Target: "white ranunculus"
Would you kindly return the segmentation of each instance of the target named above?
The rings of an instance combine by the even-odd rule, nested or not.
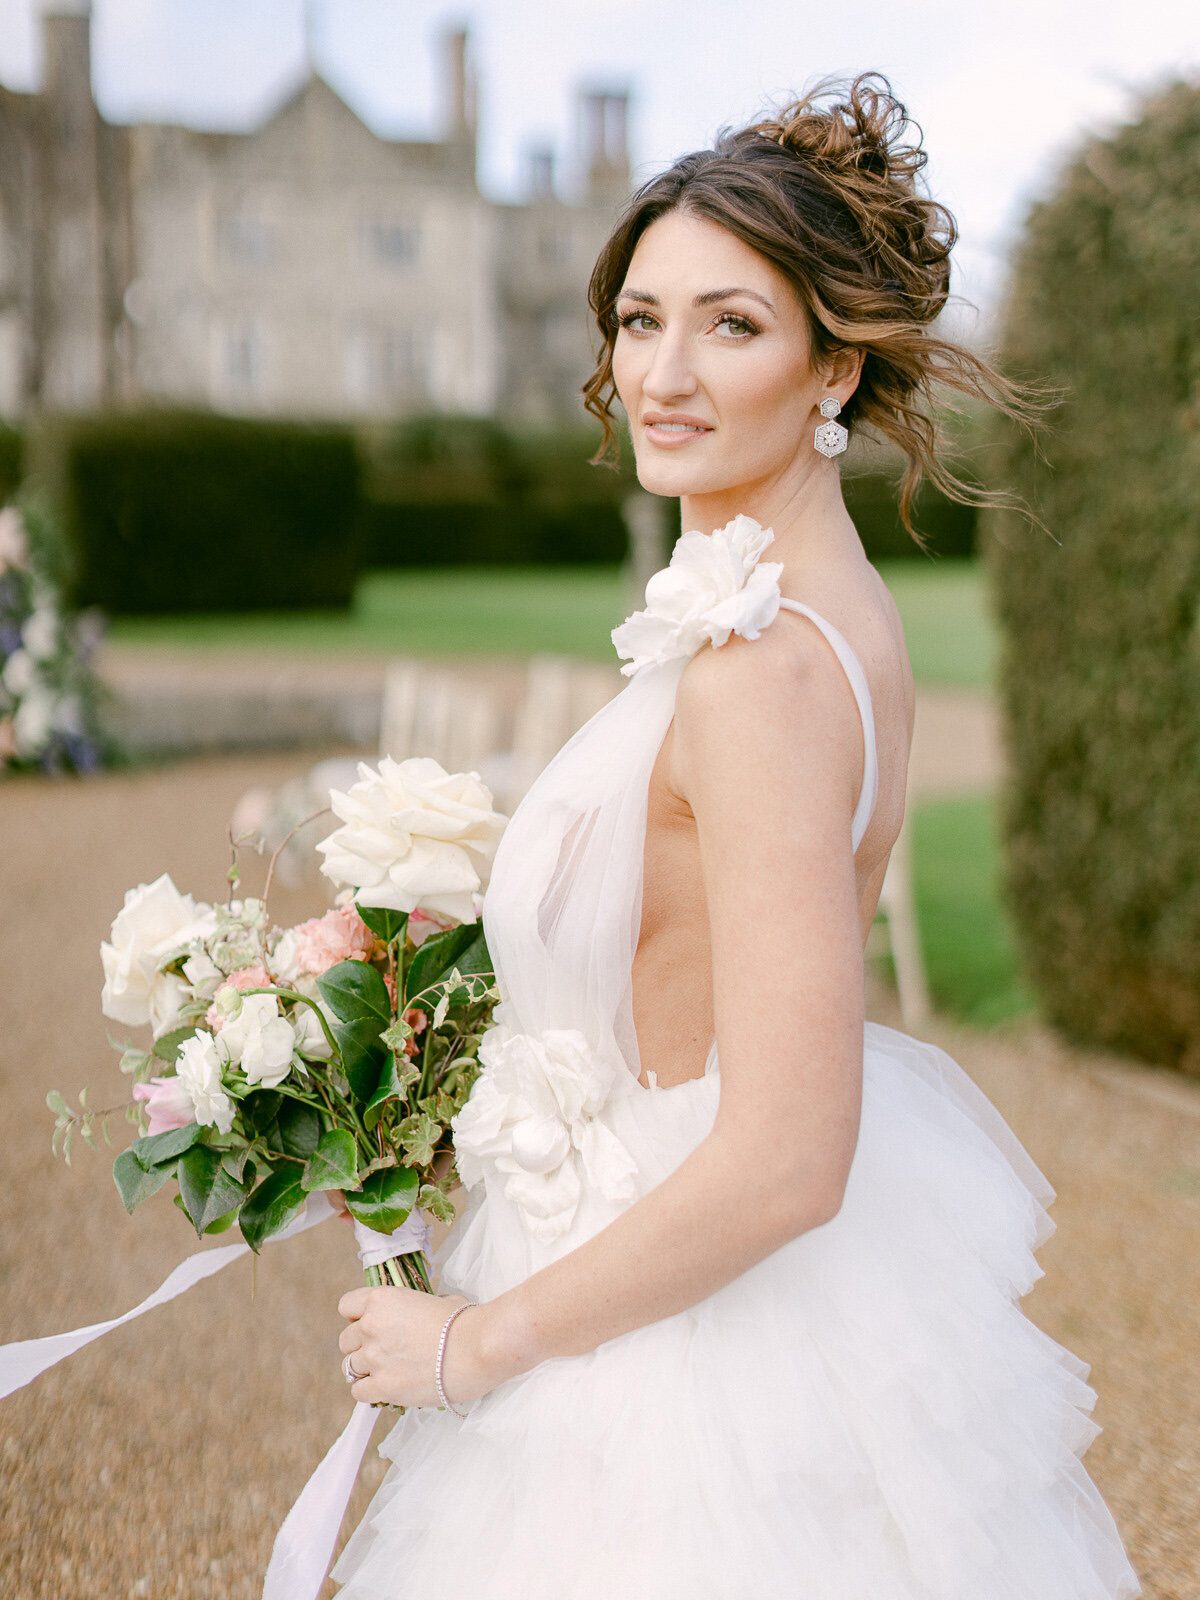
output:
[[[493,809],[492,794],[475,773],[448,774],[434,759],[413,758],[400,762],[384,757],[376,770],[362,763],[359,767],[360,780],[348,792],[330,791],[332,809],[343,825],[316,846],[323,855],[322,871],[335,883],[354,887],[358,903],[410,912],[419,909],[453,922],[468,923],[477,920],[477,896],[487,884],[496,848],[507,819]]]
[[[49,660],[57,653],[60,633],[60,619],[54,607],[47,606],[33,612],[23,625],[21,637],[23,647],[35,660],[42,661]]]
[[[485,1034],[478,1051],[483,1069],[453,1126],[457,1166],[464,1185],[474,1188],[490,1166],[503,1178],[504,1194],[518,1207],[530,1232],[545,1243],[569,1230],[583,1191],[583,1179],[613,1203],[626,1203],[634,1197],[636,1166],[628,1151],[598,1114],[609,1100],[623,1068],[593,1052],[579,1030],[547,1030],[539,1035],[517,1033],[501,1020]]]
[[[182,969],[185,978],[194,991],[200,991],[211,985],[217,986],[224,981],[224,975],[221,970],[206,952],[201,950],[190,956],[183,963]]]
[[[234,1105],[222,1087],[222,1062],[213,1035],[203,1031],[198,1031],[180,1045],[176,1065],[177,1077],[191,1098],[197,1122],[204,1125],[215,1125],[221,1133],[229,1133],[233,1121]]]
[[[40,676],[37,664],[33,656],[26,649],[18,649],[9,656],[2,673],[4,685],[10,694],[18,699],[27,694],[39,681]]]
[[[652,576],[646,588],[646,606],[612,631],[613,642],[619,656],[631,659],[620,669],[626,677],[647,666],[693,656],[706,641],[720,647],[733,632],[753,640],[774,620],[779,608],[781,563],[760,563],[761,554],[773,542],[774,534],[747,516],[740,516],[708,536],[696,531],[685,532],[677,542],[668,566]]]
[[[166,873],[152,883],[137,886],[126,894],[123,908],[114,921],[109,940],[100,946],[105,979],[101,1003],[104,1015],[131,1026],[154,1022],[156,1034],[165,1031],[162,1020],[169,1015],[177,1016],[181,988],[180,979],[159,970],[165,962],[192,947],[199,948],[216,929],[216,915],[213,908],[180,892]]]
[[[245,994],[238,1012],[223,1025],[217,1039],[218,1050],[225,1060],[239,1064],[249,1083],[268,1088],[277,1087],[288,1075],[296,1042],[296,1031],[286,1019],[280,1016],[277,998],[274,994]]]

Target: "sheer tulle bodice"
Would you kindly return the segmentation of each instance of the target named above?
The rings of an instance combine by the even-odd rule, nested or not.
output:
[[[335,1571],[348,1600],[402,1600],[435,1592],[449,1600],[759,1600],[1123,1600],[1138,1590],[1110,1517],[1077,1458],[1094,1432],[1084,1366],[1026,1321],[1016,1302],[1039,1274],[1032,1252],[1048,1232],[1049,1187],[995,1110],[944,1053],[871,1024],[864,1031],[862,1125],[843,1207],[833,1222],[799,1238],[693,1309],[612,1341],[585,1357],[550,1362],[486,1396],[463,1421],[446,1413],[410,1413],[384,1446],[395,1465]],[[460,1169],[472,1195],[444,1250],[443,1284],[479,1299],[494,1297],[588,1237],[671,1173],[711,1130],[721,1084],[715,1043],[703,1076],[669,1089],[642,1087],[629,984],[639,930],[648,787],[684,665],[696,649],[770,626],[780,607],[777,565],[759,561],[772,535],[742,517],[716,535],[686,534],[647,591],[647,607],[613,634],[633,680],[562,749],[515,812],[497,856],[483,916],[504,1002],[481,1056],[485,1068],[455,1128]],[[878,778],[869,690],[847,641],[807,607],[785,601],[819,627],[844,665],[862,715],[865,772],[851,833],[856,848],[869,824]]]

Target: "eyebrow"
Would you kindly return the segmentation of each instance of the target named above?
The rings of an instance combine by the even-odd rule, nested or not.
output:
[[[693,306],[704,307],[732,297],[745,296],[758,302],[774,313],[775,308],[769,300],[756,292],[743,287],[728,287],[704,292],[694,297]],[[635,289],[623,288],[618,295],[618,299],[631,299],[637,302],[657,307],[661,304],[659,298],[653,294]]]

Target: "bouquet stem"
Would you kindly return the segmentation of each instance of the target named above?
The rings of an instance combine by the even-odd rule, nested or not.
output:
[[[372,1287],[403,1287],[426,1293],[433,1292],[426,1261],[423,1252],[411,1252],[389,1259],[379,1265],[365,1268],[367,1283]]]

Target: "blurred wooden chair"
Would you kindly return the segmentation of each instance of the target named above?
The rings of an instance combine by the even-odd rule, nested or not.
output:
[[[932,1010],[921,946],[912,880],[910,823],[907,813],[890,858],[867,948],[868,958],[890,957],[895,977],[901,1019],[906,1029],[918,1028],[929,1016]]]

